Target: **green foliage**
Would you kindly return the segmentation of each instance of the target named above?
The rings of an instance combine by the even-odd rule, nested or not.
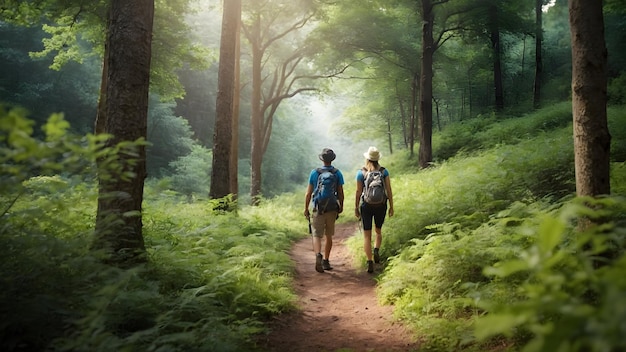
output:
[[[170,167],[174,169],[174,173],[170,176],[173,190],[190,197],[195,194],[205,196],[208,194],[210,183],[212,152],[198,145],[194,145],[188,155],[181,157],[170,163]]]
[[[34,137],[33,121],[26,118],[24,110],[17,108],[6,110],[0,106],[0,177],[2,181],[0,189],[4,214],[8,211],[13,204],[26,190],[24,182],[32,177],[41,176],[52,176],[62,172],[70,173],[85,169],[88,171],[92,170],[92,161],[98,156],[103,156],[102,147],[108,137],[104,135],[100,136],[88,135],[84,137],[78,137],[68,134],[69,125],[60,114],[52,115],[46,124],[42,128],[45,135],[45,142]]]
[[[414,239],[400,254],[389,259],[385,272],[380,279],[378,293],[382,302],[394,304],[396,315],[413,326],[417,334],[425,338],[424,350],[455,350],[484,351],[499,345],[524,346],[529,351],[576,350],[600,351],[623,348],[620,328],[624,310],[616,301],[625,294],[626,284],[621,275],[624,269],[623,252],[626,230],[624,218],[625,203],[623,198],[616,197],[598,201],[595,210],[582,206],[582,201],[565,202],[563,207],[540,202],[527,204],[517,203],[496,214],[474,230],[458,223],[449,223],[431,227],[432,234],[424,239]],[[572,229],[580,215],[611,220],[607,224],[578,235]]]
[[[133,148],[133,143],[102,150],[106,136],[78,138],[66,133],[70,126],[59,116],[52,116],[44,128],[44,142],[33,137],[33,122],[24,118],[22,110],[14,109],[0,113],[0,153],[2,172],[0,198],[3,210],[0,253],[4,259],[0,264],[0,309],[3,313],[3,321],[0,325],[0,350],[114,351],[127,350],[207,350],[236,351],[252,349],[254,335],[263,330],[262,321],[277,313],[294,308],[295,297],[291,287],[292,263],[287,253],[291,240],[303,233],[291,231],[281,221],[273,221],[273,215],[286,204],[266,201],[270,210],[264,213],[258,208],[249,213],[243,210],[236,214],[215,212],[212,202],[183,202],[175,192],[161,190],[165,185],[156,182],[147,188],[143,216],[144,234],[150,260],[147,264],[128,270],[111,267],[99,260],[99,253],[89,250],[93,237],[97,203],[97,194],[92,171],[96,157],[109,169],[109,176],[121,167],[110,160],[125,147]]]
[[[622,162],[623,163],[613,163],[611,166],[611,189],[613,194],[618,194],[622,195],[626,194],[626,163]]]
[[[382,302],[394,304],[396,315],[414,328],[417,335],[424,337],[423,349],[480,351],[503,348],[537,350],[555,351],[560,344],[563,350],[605,350],[610,347],[622,348],[620,325],[621,313],[614,317],[606,313],[612,309],[622,310],[613,297],[624,295],[623,280],[614,278],[623,269],[623,254],[625,229],[623,189],[624,171],[623,163],[613,163],[611,178],[614,197],[602,200],[592,209],[582,206],[582,200],[568,200],[574,193],[573,149],[571,133],[565,103],[513,121],[504,120],[486,128],[477,123],[474,133],[479,148],[464,151],[433,167],[410,175],[394,176],[395,216],[387,221],[382,234],[386,269],[379,279],[378,297]],[[581,215],[608,220],[607,225],[576,236],[574,230],[577,218]],[[598,270],[589,269],[598,263],[598,253],[608,253],[610,259]],[[612,126],[617,125],[620,113],[610,108],[609,116]],[[350,239],[351,248],[360,252],[360,240]],[[490,145],[487,141],[494,136],[502,136],[500,144]],[[612,142],[620,146],[624,144],[624,139],[618,136]],[[481,321],[479,330],[474,331],[476,320]],[[497,268],[483,271],[485,267]]]
[[[290,104],[282,104],[280,115],[274,120],[271,139],[265,154],[262,168],[263,180],[263,196],[270,198],[283,193],[297,191],[296,187],[300,187],[308,181],[309,172],[314,167],[309,164],[309,158],[304,158],[303,155],[315,155],[310,153],[311,145],[310,133],[300,127],[302,123],[300,113]]]
[[[607,91],[609,102],[613,104],[618,104],[622,105],[626,103],[626,74],[622,74],[619,76],[609,80],[607,87]]]
[[[480,117],[449,125],[441,132],[433,135],[433,156],[435,160],[445,160],[460,152],[470,151],[475,152],[492,148],[501,144],[515,144],[533,138],[540,132],[547,132],[569,126],[572,120],[571,109],[571,102],[562,102],[521,117],[495,118],[494,116],[488,117]]]
[[[0,27],[0,57],[3,62],[0,72],[0,101],[16,105],[27,107],[32,114],[31,118],[35,120],[38,125],[43,124],[50,114],[63,112],[66,118],[71,124],[75,132],[87,133],[93,131],[93,121],[96,114],[97,97],[101,72],[101,63],[93,58],[85,58],[82,64],[71,62],[58,71],[49,70],[47,61],[43,59],[30,59],[29,52],[40,49],[43,32],[36,28],[24,28],[4,23]]]
[[[533,245],[517,247],[518,254],[513,258],[499,262],[485,268],[485,274],[510,285],[509,292],[515,292],[514,296],[483,300],[478,296],[479,306],[489,312],[476,321],[476,336],[480,339],[501,335],[510,336],[528,336],[529,340],[525,342],[524,351],[594,351],[621,350],[626,348],[623,337],[626,331],[622,322],[626,317],[626,307],[623,298],[626,294],[626,281],[623,273],[626,268],[624,253],[626,230],[624,223],[625,201],[619,197],[598,200],[584,199],[568,204],[558,213],[552,216],[533,218],[535,223],[526,230]],[[580,215],[596,219],[610,219],[614,220],[578,233],[573,231],[572,225]],[[582,202],[593,205],[596,210],[592,210]]]
[[[436,166],[411,175],[403,175],[393,181],[396,216],[385,225],[389,234],[385,239],[385,245],[393,254],[413,238],[424,238],[429,232],[428,225],[455,222],[471,228],[477,227],[492,214],[519,200],[533,201],[546,197],[557,199],[570,194],[574,191],[573,149],[570,131],[558,130],[538,138],[520,142],[514,145],[502,145],[474,156],[458,156]]]
[[[609,107],[607,111],[609,131],[611,135],[611,146],[610,155],[611,161],[618,162],[622,162],[626,161],[626,112],[623,106],[616,106],[614,107]]]
[[[193,133],[187,121],[181,117],[175,116],[173,112],[176,104],[159,101],[158,97],[152,95],[150,100],[148,120],[148,128],[147,137],[150,144],[147,149],[147,168],[148,174],[152,177],[159,177],[171,174],[171,163],[180,158],[190,154],[195,143],[192,137]]]
[[[15,3],[2,9],[0,16],[3,20],[25,26],[42,25],[44,31],[50,35],[42,40],[44,46],[42,50],[32,52],[31,56],[35,58],[44,58],[52,56],[51,68],[57,70],[72,61],[80,63],[87,57],[94,55],[102,57],[104,49],[105,33],[108,5],[108,1],[94,1],[87,3],[80,1],[50,1],[25,2]],[[191,11],[189,0],[170,0],[166,1],[155,1],[153,56],[151,68],[151,85],[155,93],[168,100],[184,96],[184,90],[178,79],[176,70],[186,65],[196,68],[204,68],[208,66],[208,50],[189,39],[189,28],[185,21],[185,15]]]

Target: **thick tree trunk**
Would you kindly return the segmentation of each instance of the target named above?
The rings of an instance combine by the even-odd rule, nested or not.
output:
[[[226,197],[230,192],[231,172],[230,164],[231,160],[232,136],[235,84],[236,46],[241,9],[241,2],[237,0],[224,0],[220,47],[220,53],[218,79],[218,89],[216,103],[216,116],[214,132],[213,156],[210,191],[209,196],[214,199]]]
[[[608,129],[606,105],[607,101],[607,51],[605,43],[602,5],[601,1],[569,0],[570,26],[572,45],[572,100],[576,182],[577,196],[594,196],[610,194],[610,181],[609,177],[610,159],[610,143],[611,137]]]
[[[107,37],[108,53],[105,64],[107,75],[106,79],[105,132],[113,135],[107,146],[114,146],[121,142],[134,141],[147,138],[147,122],[151,51],[154,4],[154,0],[112,0]],[[124,178],[122,173],[107,178],[100,174],[99,192],[94,249],[104,249],[109,255],[109,261],[121,264],[132,262],[145,251],[142,230],[142,208],[144,180],[146,176],[145,147],[141,145],[135,153],[119,152],[118,161],[124,166],[123,173],[134,175],[130,178]]]
[[[434,19],[433,8],[431,0],[422,0],[422,14],[423,18],[422,33],[422,50],[421,65],[420,92],[419,133],[419,140],[420,144],[419,151],[419,164],[421,168],[425,168],[429,166],[432,160],[432,91],[433,69],[433,58],[435,47],[433,36],[433,25]]]
[[[542,10],[543,0],[536,0],[535,8],[536,14],[535,44],[535,72],[533,92],[533,106],[536,110],[540,107],[541,103],[541,85],[543,64],[542,63],[542,42],[543,38],[542,19]]]

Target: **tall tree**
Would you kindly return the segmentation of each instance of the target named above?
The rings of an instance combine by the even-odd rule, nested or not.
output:
[[[572,46],[572,103],[576,182],[577,196],[594,196],[610,194],[610,180],[609,176],[610,162],[610,143],[611,137],[608,129],[606,105],[607,101],[607,51],[605,43],[602,1],[569,0],[569,17]]]
[[[504,94],[502,66],[502,50],[500,22],[502,15],[496,3],[489,2],[487,13],[488,25],[488,32],[489,34],[491,47],[493,51],[493,78],[495,98],[495,110],[499,112],[504,109]]]
[[[533,90],[533,106],[536,110],[540,107],[541,99],[541,89],[543,69],[542,54],[543,31],[542,18],[544,0],[535,0],[535,72]]]
[[[432,160],[432,118],[433,114],[432,110],[433,88],[433,55],[439,43],[435,43],[433,34],[435,17],[433,3],[431,0],[421,0],[422,29],[422,40],[421,67],[420,86],[419,90],[420,94],[419,100],[420,104],[418,124],[419,139],[420,143],[419,150],[418,159],[420,167],[427,168]]]
[[[233,141],[233,123],[235,108],[235,90],[240,89],[236,86],[237,50],[241,13],[241,0],[224,0],[221,36],[218,81],[218,89],[216,103],[216,115],[213,142],[213,155],[211,181],[209,196],[214,199],[224,197],[231,193],[231,171],[237,168],[231,168],[231,162],[237,158],[231,158]]]
[[[106,38],[108,53],[106,59],[106,102],[103,109],[104,131],[112,136],[107,143],[111,148],[122,142],[146,140],[147,134],[148,97],[150,77],[152,35],[154,12],[154,0],[112,0]],[[144,180],[146,176],[145,145],[139,145],[136,154],[120,152],[117,156],[124,168],[119,175],[109,178],[100,176],[98,204],[94,248],[106,250],[112,262],[124,263],[140,256],[145,251],[142,230],[142,208]],[[129,173],[131,177],[122,177]]]
[[[238,170],[239,150],[239,133],[240,125],[239,121],[240,117],[240,94],[241,90],[240,83],[240,43],[241,45],[240,29],[241,23],[237,28],[238,33],[236,37],[235,69],[234,86],[233,111],[232,114],[232,135],[231,144],[230,177],[230,193],[234,195],[236,199],[239,192]]]
[[[285,1],[258,0],[247,3],[247,21],[242,21],[242,29],[245,36],[250,45],[252,65],[251,72],[252,82],[251,105],[251,180],[250,194],[253,206],[260,202],[262,179],[262,161],[270,140],[274,116],[282,101],[305,91],[315,90],[315,88],[298,84],[309,77],[305,75],[298,75],[298,67],[305,58],[307,47],[299,47],[297,32],[303,28],[312,18],[314,14],[314,9],[311,2],[305,0],[297,1]]]
[[[528,15],[535,2],[512,0],[502,0],[498,1],[482,0],[467,2],[467,10],[462,16],[463,26],[468,40],[473,41],[477,37],[484,37],[491,51],[491,55],[494,99],[493,97],[494,110],[498,112],[505,108],[505,102],[504,79],[506,43],[503,39],[504,34],[514,36],[531,34],[534,30],[533,24]]]

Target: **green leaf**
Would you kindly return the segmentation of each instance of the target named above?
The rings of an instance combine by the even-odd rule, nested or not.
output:
[[[507,336],[512,336],[514,328],[526,322],[526,316],[515,314],[498,314],[496,315],[487,315],[479,318],[476,322],[475,329],[475,333],[478,340],[482,340],[495,335],[503,334]]]
[[[61,139],[66,133],[70,126],[69,122],[65,120],[63,114],[58,113],[51,115],[46,123],[42,126],[42,130],[45,132],[47,141],[57,141]]]
[[[529,269],[528,263],[522,260],[511,260],[504,262],[496,263],[496,265],[484,268],[483,272],[486,275],[491,275],[501,277],[506,277],[515,273]]]
[[[540,225],[539,230],[539,237],[537,243],[537,245],[542,255],[549,255],[554,249],[562,240],[563,235],[565,232],[565,226],[563,222],[555,218],[548,217],[544,219]]]

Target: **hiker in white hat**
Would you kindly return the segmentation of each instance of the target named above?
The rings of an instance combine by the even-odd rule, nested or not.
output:
[[[365,164],[363,168],[358,171],[356,176],[355,215],[362,222],[364,239],[364,249],[367,259],[367,272],[371,274],[374,270],[374,263],[380,263],[380,255],[379,251],[382,243],[382,227],[386,216],[387,210],[390,217],[394,215],[393,204],[393,196],[391,187],[391,183],[388,170],[379,164],[381,154],[376,147],[370,147],[363,155],[365,159]],[[376,234],[374,249],[372,253],[372,228],[374,224]]]

